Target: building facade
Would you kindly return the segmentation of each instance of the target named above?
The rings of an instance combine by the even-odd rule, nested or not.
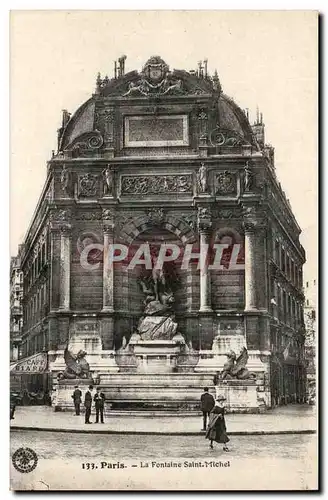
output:
[[[304,306],[304,319],[306,332],[305,345],[306,370],[307,378],[307,387],[306,391],[307,397],[307,402],[314,405],[316,398],[316,343],[317,321],[317,288],[318,290],[317,280],[312,278],[305,281],[304,286],[305,301]]]
[[[10,267],[10,362],[15,361],[18,359],[20,352],[20,348],[22,340],[23,312],[22,304],[23,294],[23,274],[21,270],[20,257],[16,256],[11,258]]]
[[[299,241],[300,229],[276,176],[273,147],[266,144],[262,116],[258,114],[256,122],[251,125],[247,114],[224,94],[217,73],[209,76],[206,61],[194,71],[173,70],[157,55],[146,62],[141,72],[125,72],[125,57],[115,65],[115,78],[97,78],[95,94],[72,115],[64,110],[62,124],[58,132],[58,149],[48,163],[46,182],[22,248],[21,259],[24,287],[22,351],[25,357],[46,350],[50,357],[63,350],[72,337],[84,336],[92,345],[92,338],[100,338],[103,351],[111,352],[120,373],[133,372],[133,368],[121,354],[144,316],[145,288],[139,284],[143,280],[144,266],[129,268],[129,263],[142,243],[157,248],[164,242],[184,248],[191,244],[195,253],[207,247],[211,250],[219,248],[218,267],[207,263],[200,271],[195,257],[185,269],[177,261],[170,267],[171,289],[174,299],[174,314],[179,330],[193,354],[188,371],[214,374],[210,361],[214,347],[219,345],[221,354],[226,354],[241,338],[251,358],[263,366],[262,389],[265,407],[304,399],[305,384],[302,270],[306,255]],[[113,244],[128,247],[128,257],[111,266],[105,250]]]

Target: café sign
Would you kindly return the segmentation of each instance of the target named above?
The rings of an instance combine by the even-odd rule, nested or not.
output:
[[[37,354],[19,361],[11,368],[11,372],[26,373],[42,373],[46,371],[47,367],[47,353],[39,353]]]

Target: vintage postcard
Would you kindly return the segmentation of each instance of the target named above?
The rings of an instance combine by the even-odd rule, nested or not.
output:
[[[12,490],[164,490],[168,491],[313,490],[318,489],[316,332],[317,298],[317,160],[318,12],[308,11],[14,11],[10,12],[11,116],[10,409],[10,484]]]

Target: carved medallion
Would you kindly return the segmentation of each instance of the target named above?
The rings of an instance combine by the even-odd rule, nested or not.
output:
[[[235,194],[237,190],[236,174],[228,171],[224,171],[216,176],[216,194],[220,194],[224,195],[231,194]]]
[[[89,197],[93,197],[96,196],[97,192],[97,184],[98,176],[93,174],[88,173],[84,175],[80,175],[78,179],[78,192],[79,196]]]
[[[182,81],[173,76],[169,71],[168,65],[158,56],[152,56],[146,63],[143,69],[139,80],[130,82],[127,91],[122,96],[135,96],[161,95],[183,93],[182,85]]]

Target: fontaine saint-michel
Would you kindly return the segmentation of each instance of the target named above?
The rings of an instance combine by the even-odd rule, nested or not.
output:
[[[250,124],[249,115],[224,93],[217,70],[210,74],[205,60],[194,71],[172,69],[158,55],[148,59],[140,71],[125,72],[126,57],[119,58],[112,78],[97,76],[94,94],[75,113],[63,112],[57,147],[47,165],[47,178],[34,216],[20,250],[24,287],[22,357],[26,358],[42,351],[47,353],[48,384],[55,397],[55,406],[65,409],[71,406],[72,385],[77,380],[96,381],[114,408],[197,407],[201,388],[215,385],[226,395],[228,409],[236,411],[264,411],[289,399],[297,401],[304,397],[304,341],[302,275],[305,253],[299,241],[300,229],[276,175],[273,146],[266,145],[262,115],[258,112],[254,123]]]

